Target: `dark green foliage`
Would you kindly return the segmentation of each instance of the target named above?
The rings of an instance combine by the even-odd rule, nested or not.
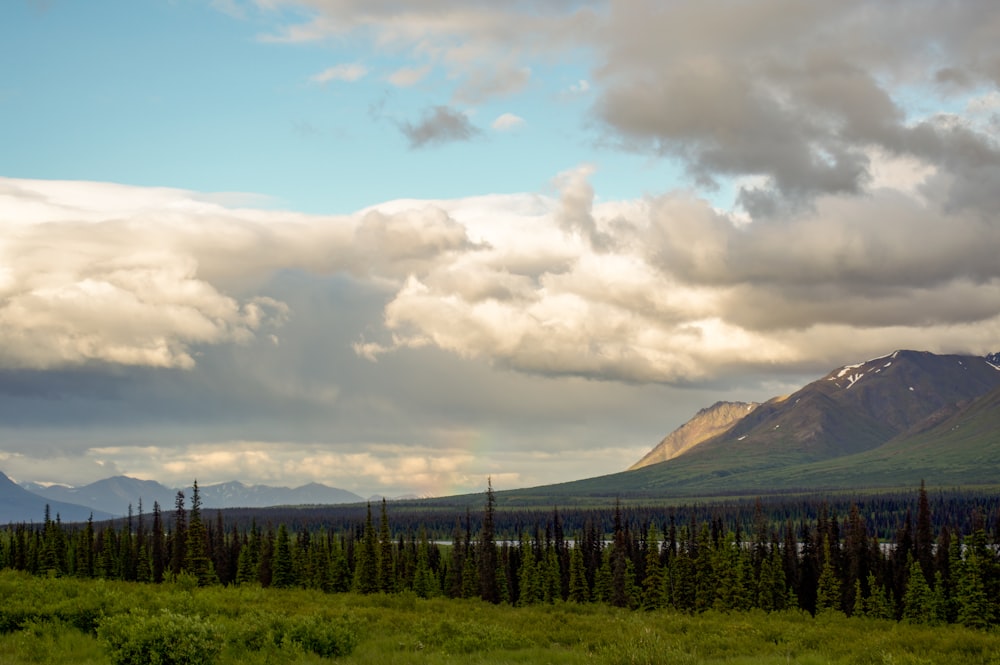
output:
[[[173,525],[173,532],[171,536],[171,548],[170,571],[175,577],[181,573],[186,556],[187,534],[187,514],[185,508],[185,497],[183,491],[178,491],[175,500],[175,509]]]
[[[590,591],[587,585],[582,550],[578,542],[578,546],[572,548],[570,555],[569,582],[569,593],[568,598],[569,602],[582,603],[590,601]]]
[[[296,579],[289,537],[286,527],[283,523],[278,529],[273,562],[272,585],[277,588],[290,588],[296,584]]]
[[[905,592],[902,599],[902,619],[915,623],[931,624],[937,622],[934,594],[924,577],[923,571],[919,562],[911,558],[909,568],[909,577]]]
[[[378,591],[389,593],[395,591],[395,553],[388,516],[385,497],[382,498],[376,559],[376,587]]]
[[[899,526],[893,546],[884,548],[869,533],[868,523],[884,523],[882,516],[851,504],[842,523],[828,506],[808,506],[815,518],[793,525],[788,518],[769,521],[766,503],[745,504],[745,518],[730,528],[720,514],[676,528],[675,513],[639,523],[635,515],[650,516],[648,509],[625,510],[620,503],[602,519],[589,520],[571,542],[562,538],[560,514],[521,529],[520,544],[492,534],[489,493],[480,527],[469,514],[457,525],[451,545],[436,545],[425,529],[393,533],[385,503],[377,533],[368,508],[365,520],[342,532],[279,524],[262,533],[254,522],[247,532],[225,523],[220,513],[209,529],[202,522],[196,483],[190,515],[185,514],[185,561],[180,575],[167,577],[177,589],[189,591],[226,582],[214,574],[216,566],[231,571],[230,580],[251,592],[255,586],[314,589],[333,594],[353,589],[382,597],[432,598],[447,590],[462,597],[523,606],[557,606],[565,599],[577,605],[594,601],[625,608],[663,609],[692,612],[803,609],[808,612],[899,619],[915,624],[960,623],[979,629],[994,627],[1000,619],[1000,557],[987,532],[996,540],[1000,522],[987,524],[984,514],[997,515],[997,510],[974,512],[963,544],[960,530],[942,529],[935,539],[933,502],[924,490],[908,509],[895,509]],[[0,527],[0,566],[48,578],[126,580],[155,579],[155,553],[158,534],[166,552],[175,550],[177,531],[166,547],[156,505],[151,533],[141,517],[101,524],[63,525],[49,514],[41,524]],[[38,616],[29,600],[0,603],[0,631],[18,631],[32,622],[56,619],[92,632],[106,606],[83,599],[68,600],[58,614]],[[495,599],[484,595],[484,560],[491,560]],[[937,542],[929,559],[930,582],[919,556],[929,542]],[[784,522],[783,535],[770,526]],[[951,512],[954,522],[964,523],[961,516]]]
[[[374,593],[378,591],[378,567],[376,543],[376,536],[371,514],[371,507],[369,503],[361,544],[356,549],[356,553],[353,590],[363,594]]]
[[[479,558],[478,556],[480,596],[483,600],[494,604],[500,601],[497,579],[497,563],[494,520],[495,515],[495,498],[490,478],[488,484],[485,507],[478,545]]]
[[[207,546],[207,531],[201,517],[201,499],[196,479],[193,484],[191,509],[188,518],[185,546],[184,546],[182,570],[193,576],[197,581],[199,586],[205,586],[215,581],[211,560],[206,552]]]
[[[107,618],[98,625],[98,636],[108,646],[112,662],[116,665],[208,665],[213,664],[222,648],[222,638],[216,627],[210,622],[198,616],[189,616],[166,610],[151,614],[143,610],[135,610],[126,614],[121,614]]]
[[[840,600],[841,596],[840,583],[835,571],[829,541],[824,538],[822,544],[822,551],[823,555],[821,571],[818,582],[816,608],[817,612],[840,610]]]
[[[358,636],[354,627],[346,617],[338,618],[327,618],[315,615],[295,618],[287,627],[287,635],[290,640],[300,645],[306,650],[325,658],[331,658],[348,655],[353,651],[358,641]]]

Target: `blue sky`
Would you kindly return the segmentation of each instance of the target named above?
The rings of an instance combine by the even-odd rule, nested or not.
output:
[[[470,194],[547,191],[553,175],[585,161],[599,166],[594,181],[606,197],[625,198],[685,185],[675,164],[609,148],[586,114],[592,103],[586,58],[572,54],[532,65],[530,80],[519,93],[455,106],[454,112],[467,114],[476,132],[469,142],[413,149],[398,124],[419,122],[426,110],[449,102],[458,86],[447,71],[432,70],[412,86],[395,85],[388,80],[402,68],[420,70],[426,66],[390,49],[373,49],[363,36],[298,43],[274,41],[299,14],[246,7],[236,17],[206,2],[56,3],[11,2],[2,29],[6,61],[19,64],[3,75],[4,150],[0,169],[27,177],[101,180],[217,192],[249,192],[271,198],[270,205],[317,213],[344,213],[395,198],[455,198]],[[491,127],[505,113],[520,119],[504,130]]]
[[[498,489],[569,480],[626,468],[694,412],[719,400],[760,400],[782,394],[835,367],[904,348],[981,354],[996,351],[1000,330],[1000,143],[1000,16],[989,2],[875,2],[567,0],[503,4],[454,0],[163,0],[127,1],[13,0],[0,6],[0,389],[0,469],[19,480],[79,484],[119,473],[179,484],[237,480],[289,485],[320,481],[364,494],[479,492],[490,475]]]

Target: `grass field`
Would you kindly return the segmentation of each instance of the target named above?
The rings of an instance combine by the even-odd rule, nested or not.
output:
[[[685,615],[671,612],[632,612],[601,605],[559,604],[521,608],[494,606],[477,601],[437,599],[422,600],[407,594],[367,596],[258,588],[193,588],[187,583],[152,585],[38,578],[7,572],[0,574],[0,665],[27,663],[158,663],[179,665],[201,663],[315,663],[400,664],[541,663],[680,664],[871,664],[1000,663],[1000,633],[974,631],[956,626],[927,627],[827,614],[815,618],[801,612]]]

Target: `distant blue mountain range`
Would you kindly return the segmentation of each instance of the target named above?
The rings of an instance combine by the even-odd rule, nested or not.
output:
[[[178,489],[165,486],[155,481],[118,476],[102,480],[80,487],[58,485],[44,486],[30,481],[17,485],[0,471],[0,523],[15,522],[40,522],[44,520],[44,508],[48,503],[53,520],[57,513],[63,521],[85,521],[92,513],[95,520],[126,516],[130,506],[136,515],[141,508],[144,513],[151,513],[155,501],[164,513],[174,509]],[[348,491],[314,483],[295,488],[249,485],[235,481],[212,485],[199,485],[199,491],[203,509],[244,507],[251,508],[285,505],[320,505],[362,502],[363,497]],[[192,488],[183,488],[186,506],[190,507]]]

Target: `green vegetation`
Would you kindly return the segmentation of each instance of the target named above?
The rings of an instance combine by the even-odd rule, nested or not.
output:
[[[226,529],[220,513],[214,522],[202,520],[196,488],[190,513],[178,494],[173,531],[165,531],[156,505],[150,531],[141,513],[120,525],[64,525],[47,513],[41,526],[10,525],[0,535],[0,662],[109,662],[115,664],[200,665],[231,662],[309,662],[337,657],[349,662],[469,662],[647,662],[818,663],[935,662],[938,655],[961,649],[962,662],[1000,662],[1000,518],[989,532],[986,514],[974,508],[967,530],[935,526],[930,498],[922,485],[913,514],[908,509],[889,547],[872,534],[856,504],[842,519],[821,503],[813,521],[774,523],[757,501],[748,528],[726,524],[721,517],[679,524],[672,513],[639,522],[617,502],[609,518],[610,534],[590,522],[569,537],[557,509],[546,521],[522,526],[516,540],[497,537],[494,493],[488,489],[478,531],[467,512],[446,544],[393,530],[383,501],[377,526],[369,506],[363,524],[346,531],[275,528]]]
[[[180,665],[202,663],[321,663],[333,658],[344,664],[592,663],[629,664],[657,663],[804,664],[849,664],[1000,663],[1000,634],[957,626],[932,626],[866,618],[849,618],[835,611],[814,616],[796,610],[768,613],[758,610],[691,614],[668,610],[632,612],[602,604],[561,602],[518,607],[475,600],[421,599],[414,594],[331,594],[299,589],[263,589],[259,586],[199,587],[192,577],[160,585],[95,580],[49,579],[8,571],[0,573],[0,663],[100,664],[153,663]]]

